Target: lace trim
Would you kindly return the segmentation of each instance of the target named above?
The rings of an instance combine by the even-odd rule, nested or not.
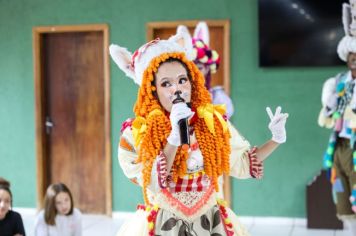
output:
[[[214,192],[214,187],[215,186],[211,185],[204,194],[199,201],[196,202],[196,204],[190,207],[189,207],[185,205],[177,199],[167,190],[166,189],[162,189],[162,192],[166,198],[170,205],[176,208],[183,213],[188,216],[195,214],[198,210],[204,206]]]
[[[194,206],[200,199],[202,199],[205,193],[206,192],[198,191],[192,191],[188,192],[177,192],[172,194],[172,196],[184,205],[190,208]]]
[[[179,204],[178,200],[173,198],[173,196],[166,196],[163,192],[168,190],[164,189],[166,190],[161,190],[161,192],[156,195],[154,201],[160,208],[170,212],[177,216],[178,217],[186,221],[191,223],[193,222],[199,217],[207,212],[212,207],[217,204],[215,192],[213,190],[213,193],[206,192],[202,199],[194,206],[190,209],[189,207],[183,207]],[[199,204],[200,208],[198,206]]]

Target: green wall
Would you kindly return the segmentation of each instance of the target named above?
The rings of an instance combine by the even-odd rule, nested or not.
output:
[[[145,23],[152,21],[164,21],[198,19],[231,19],[231,93],[237,111],[232,120],[244,136],[253,144],[260,145],[270,137],[265,107],[281,105],[290,115],[287,125],[288,138],[287,143],[280,147],[265,164],[265,176],[263,180],[234,180],[232,189],[234,210],[241,215],[305,217],[305,186],[321,168],[321,157],[328,138],[328,131],[318,127],[316,121],[320,106],[320,94],[323,81],[343,69],[343,67],[325,68],[283,68],[267,69],[258,67],[257,0],[226,0],[222,1],[202,0],[161,1],[127,0],[116,1],[104,0],[70,0],[30,0],[0,0],[0,163],[0,175],[11,181],[14,198],[14,205],[18,207],[36,207],[36,181],[33,66],[32,53],[32,27],[44,25],[57,25],[107,23],[110,27],[110,41],[127,47],[132,51],[145,42]],[[132,108],[136,95],[136,87],[111,61],[111,96],[113,167],[113,211],[132,211],[141,199],[140,189],[129,182],[124,176],[117,163],[116,157],[120,126],[125,119],[132,116]],[[319,56],[310,54],[317,60]],[[87,186],[97,188],[100,186]]]

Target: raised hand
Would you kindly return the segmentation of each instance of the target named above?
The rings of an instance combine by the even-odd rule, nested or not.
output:
[[[269,107],[266,108],[267,113],[270,119],[270,122],[268,126],[272,134],[272,140],[280,144],[286,142],[286,135],[285,124],[288,117],[288,113],[281,113],[281,108],[279,105],[276,109],[275,113],[274,115]]]
[[[188,107],[186,103],[181,102],[179,103],[173,104],[170,115],[170,120],[172,129],[170,134],[167,139],[168,143],[169,143],[174,146],[181,146],[179,126],[178,123],[181,119],[189,118],[193,116],[194,112]]]

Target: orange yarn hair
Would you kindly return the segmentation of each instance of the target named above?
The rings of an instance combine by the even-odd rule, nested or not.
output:
[[[152,59],[148,67],[144,72],[141,86],[138,92],[138,97],[134,109],[137,118],[139,116],[146,118],[146,132],[139,146],[137,162],[143,162],[143,192],[145,203],[149,203],[146,191],[147,187],[150,183],[151,172],[156,158],[167,143],[167,139],[171,130],[171,126],[169,118],[165,115],[165,111],[156,97],[153,93],[156,89],[154,85],[154,73],[156,73],[160,64],[171,58],[175,58],[185,64],[191,79],[192,89],[191,100],[192,110],[196,110],[199,106],[211,103],[211,99],[209,91],[204,86],[205,79],[195,64],[187,59],[183,53],[165,53]],[[218,183],[217,178],[224,173],[229,173],[230,135],[228,131],[224,133],[221,124],[214,115],[215,136],[209,131],[204,119],[200,118],[193,124],[197,140],[204,159],[204,168],[205,172],[210,178],[215,187],[218,192]],[[177,181],[178,177],[183,177],[186,173],[187,169],[186,162],[188,157],[188,153],[179,147],[172,167],[172,174],[173,181]],[[162,112],[157,112],[149,114],[154,110],[159,110]]]

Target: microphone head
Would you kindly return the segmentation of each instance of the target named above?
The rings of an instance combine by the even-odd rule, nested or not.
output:
[[[189,144],[184,144],[180,147],[182,147],[182,150],[187,151],[189,148]]]

